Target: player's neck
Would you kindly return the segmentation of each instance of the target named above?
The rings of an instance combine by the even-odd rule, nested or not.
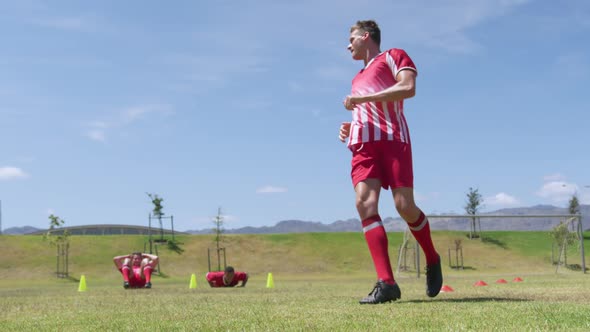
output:
[[[367,47],[366,55],[364,59],[364,62],[365,68],[369,62],[375,57],[381,53],[380,49],[378,47],[374,47],[374,48],[369,47],[368,49]]]

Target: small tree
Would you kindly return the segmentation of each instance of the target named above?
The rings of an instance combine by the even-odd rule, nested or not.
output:
[[[57,216],[50,214],[49,218],[50,222],[48,231],[44,235],[44,240],[48,241],[51,246],[55,246],[57,249],[57,264],[56,273],[57,277],[68,277],[68,271],[69,263],[68,259],[69,255],[69,232],[66,230],[64,230],[60,233],[56,235],[52,235],[56,228],[62,227],[66,222]]]
[[[580,210],[579,201],[576,193],[574,193],[569,201],[568,207],[569,213],[569,214],[573,215],[577,215],[580,214]],[[574,223],[571,223],[571,230],[574,231]]]
[[[149,197],[154,205],[153,210],[153,215],[157,218],[159,223],[160,229],[161,240],[163,240],[163,227],[162,218],[164,214],[162,210],[163,210],[162,202],[164,199],[160,197],[156,194],[146,193]]]
[[[455,251],[455,263],[457,264],[453,265],[451,263],[451,268],[455,268],[459,269],[459,268],[463,269],[464,267],[463,262],[462,241],[461,239],[455,239],[454,242],[454,246],[453,250]],[[450,256],[449,258],[451,260],[452,260]],[[459,258],[461,259],[459,262]]]
[[[221,207],[219,207],[217,216],[214,218],[213,222],[215,226],[213,230],[215,234],[215,237],[216,247],[219,252],[220,247],[220,243],[222,240],[222,234],[224,231],[223,225],[224,223],[223,218],[221,214]]]
[[[474,216],[478,213],[481,206],[483,202],[483,198],[476,187],[474,190],[471,186],[467,194],[466,193],[467,199],[466,204],[464,207],[467,214]],[[476,230],[476,218],[472,216],[470,224],[470,232],[469,237],[470,239],[474,237],[479,237]],[[481,227],[479,227],[479,228],[481,232]]]
[[[152,215],[158,219],[160,230],[160,242],[166,242],[168,249],[177,253],[177,254],[181,254],[185,251],[180,245],[184,244],[174,239],[174,234],[172,239],[164,240],[164,229],[162,219],[165,218],[170,218],[172,223],[172,216],[168,217],[164,217],[163,207],[162,203],[164,199],[160,197],[156,194],[146,193],[151,200],[153,206]],[[151,252],[151,237],[150,239],[150,254]]]
[[[216,227],[212,229],[215,235],[214,241],[216,242],[216,251],[218,266],[217,270],[220,271],[221,269],[221,251],[223,251],[224,252],[224,256],[225,258],[225,248],[224,248],[220,246],[220,242],[222,242],[222,235],[224,231],[223,225],[224,223],[223,217],[221,213],[221,207],[219,207],[217,216],[214,218],[213,222],[215,226]]]
[[[563,255],[563,262],[567,267],[567,247],[575,243],[578,239],[577,233],[568,231],[568,222],[562,221],[551,230],[550,235],[559,249],[559,252],[557,262],[558,266],[562,261],[561,259]]]

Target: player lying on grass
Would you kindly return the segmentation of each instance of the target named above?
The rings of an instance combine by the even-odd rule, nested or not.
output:
[[[248,274],[244,272],[235,271],[232,266],[227,266],[224,271],[212,272],[207,273],[206,278],[208,282],[211,287],[233,287],[237,285],[241,280],[241,285],[237,287],[244,287],[248,280]]]
[[[125,255],[117,256],[113,258],[114,263],[123,276],[124,282],[123,284],[124,288],[152,288],[151,279],[152,270],[157,266],[159,260],[158,256],[139,252],[135,252],[129,255]]]

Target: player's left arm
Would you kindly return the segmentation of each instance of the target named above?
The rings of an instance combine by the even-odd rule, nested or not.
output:
[[[415,96],[416,86],[416,72],[410,68],[401,70],[396,76],[397,83],[394,85],[375,93],[359,96],[347,96],[345,102],[345,106],[350,105],[354,105],[369,102],[391,102],[411,98]]]
[[[150,254],[144,253],[142,255],[142,258],[147,258],[148,260],[148,264],[152,266],[156,266],[157,265],[159,261],[159,256]]]
[[[237,287],[245,287],[246,284],[248,280],[248,274],[246,273],[244,273],[244,277],[240,286]]]

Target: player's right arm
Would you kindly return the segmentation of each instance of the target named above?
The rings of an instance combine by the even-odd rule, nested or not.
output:
[[[214,281],[214,277],[212,273],[210,272],[209,271],[206,275],[206,279],[210,286],[210,287],[214,287],[216,286]]]
[[[351,122],[343,122],[340,127],[339,134],[339,140],[342,142],[346,142],[344,141],[348,138],[350,134]]]
[[[120,255],[122,256],[117,256],[113,258],[113,261],[115,265],[116,265],[118,269],[121,269],[123,264],[123,262],[126,258],[130,258],[130,255]]]

